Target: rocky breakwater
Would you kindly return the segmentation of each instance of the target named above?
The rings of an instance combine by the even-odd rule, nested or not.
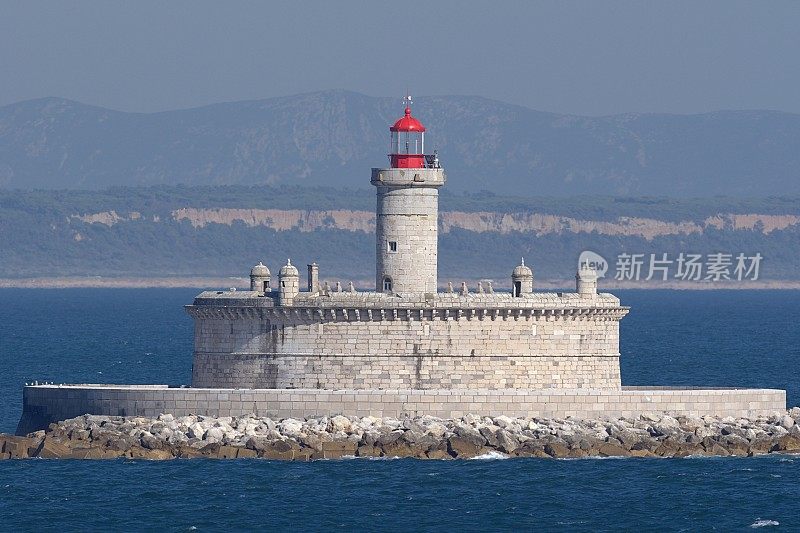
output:
[[[645,414],[637,418],[590,420],[464,416],[455,420],[445,420],[427,416],[404,419],[342,416],[276,420],[262,417],[214,418],[199,416],[176,417],[163,415],[156,419],[86,415],[50,425],[49,429],[20,437],[0,435],[0,459],[35,457],[95,459],[120,458],[162,459],[207,457],[214,458],[261,458],[287,460],[306,460],[348,457],[410,457],[428,459],[470,458],[488,456],[572,458],[610,457],[750,456],[775,452],[800,453],[800,407],[785,412],[753,419],[706,417],[675,417],[658,414]]]

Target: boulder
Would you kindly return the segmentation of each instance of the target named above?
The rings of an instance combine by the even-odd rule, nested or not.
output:
[[[479,448],[487,444],[487,441],[478,430],[468,426],[461,425],[461,426],[456,427],[454,431],[455,435],[469,442]]]
[[[333,441],[323,442],[321,451],[322,453],[322,457],[326,459],[333,459],[340,458],[344,456],[356,456],[357,444],[347,440],[342,441]]]
[[[401,439],[399,439],[382,447],[382,455],[388,457],[397,457],[401,458],[406,457],[424,457],[427,450],[427,446],[419,446],[415,444],[411,444]]]
[[[719,435],[719,431],[706,426],[696,428],[695,435],[701,439],[704,439],[708,437],[713,437]]]
[[[749,454],[750,444],[746,439],[737,435],[730,434],[724,436],[719,439],[719,443],[730,455],[739,456],[746,456]]]
[[[765,454],[770,452],[774,443],[768,436],[766,438],[762,437],[757,438],[750,441],[749,440],[748,455],[758,455]]]
[[[201,451],[197,449],[190,446],[181,446],[175,450],[175,456],[182,459],[194,459],[198,458],[207,457]]]
[[[103,459],[115,459],[124,456],[126,452],[106,448],[94,447],[90,447],[88,448],[73,448],[72,450],[71,457],[75,459],[92,459],[96,460]]]
[[[476,439],[466,437],[456,434],[447,439],[448,447],[448,451],[452,456],[460,458],[470,458],[479,455],[482,451],[485,440],[481,436],[481,443],[477,443]]]
[[[791,435],[783,435],[777,439],[771,450],[771,451],[782,452],[796,452],[800,451],[800,439]]]
[[[644,458],[657,457],[654,453],[648,450],[642,449],[633,449],[628,452],[630,457],[640,458]]]
[[[132,437],[125,435],[121,435],[116,438],[109,440],[105,447],[112,451],[123,453],[130,449],[133,445],[137,443],[137,440]]]
[[[375,443],[378,447],[384,448],[400,439],[405,433],[401,430],[397,431],[393,431],[386,433],[382,433],[377,439]]]
[[[156,460],[164,460],[173,459],[174,457],[171,451],[160,449],[152,450],[143,448],[139,446],[134,446],[126,452],[124,456],[133,459]]]
[[[381,449],[371,445],[362,445],[357,448],[356,452],[356,456],[361,457],[380,457],[382,452],[381,453]]]
[[[10,458],[25,458],[34,456],[41,443],[42,439],[40,439],[0,434],[0,453],[8,454]]]
[[[597,451],[599,456],[604,457],[623,457],[629,455],[629,451],[619,445],[608,442],[602,444]]]
[[[436,448],[436,449],[430,450],[426,452],[426,457],[429,459],[436,459],[440,460],[445,459],[452,459],[453,457],[445,450]]]
[[[700,442],[687,442],[689,441],[680,443],[678,450],[674,453],[672,457],[678,458],[703,455],[706,453]]]
[[[216,457],[222,459],[234,459],[238,457],[238,452],[240,448],[228,445],[220,445],[217,450]]]
[[[312,449],[316,451],[322,451],[325,443],[333,440],[332,436],[326,433],[308,433],[297,438],[299,443],[304,447]]]
[[[446,426],[438,422],[434,421],[425,425],[426,429],[426,433],[432,435],[433,437],[440,438],[444,436],[447,431]]]
[[[289,418],[283,420],[276,425],[276,428],[282,435],[292,437],[300,436],[302,432],[303,426],[302,422],[298,420]]]
[[[338,415],[331,418],[327,425],[327,430],[333,433],[341,431],[346,433],[351,431],[352,427],[352,423],[350,419],[342,415]]]
[[[276,460],[292,460],[300,458],[307,460],[312,451],[307,449],[303,450],[299,444],[292,440],[287,439],[270,442],[268,446],[258,452],[259,457]]]
[[[543,450],[545,453],[551,457],[556,458],[565,458],[570,456],[570,450],[565,443],[556,441],[545,443]]]
[[[163,448],[165,444],[163,441],[156,437],[152,434],[148,432],[144,432],[140,437],[139,442],[142,447],[150,450],[159,449]]]
[[[195,422],[188,427],[187,436],[193,438],[202,439],[207,429],[204,425],[198,422]]]
[[[257,458],[258,454],[255,450],[247,449],[248,448],[237,447],[237,458]]]
[[[35,452],[35,456],[46,459],[51,459],[70,458],[72,453],[68,447],[61,443],[49,437],[45,437],[38,448]]]
[[[683,443],[675,438],[668,437],[659,443],[659,445],[654,451],[655,454],[661,457],[672,457],[676,456],[681,449]]]
[[[520,445],[519,440],[510,432],[504,429],[502,429],[497,432],[497,440],[499,444],[499,448],[506,453],[510,454],[514,452]]]
[[[511,426],[515,423],[515,420],[505,415],[494,417],[493,421],[494,425],[495,425],[501,428],[507,428]]]
[[[212,443],[221,443],[225,436],[225,430],[221,427],[215,426],[207,429],[203,436],[203,440]]]
[[[496,448],[500,448],[500,444],[497,435],[499,428],[492,426],[484,426],[479,429],[479,433],[485,438],[489,446]]]

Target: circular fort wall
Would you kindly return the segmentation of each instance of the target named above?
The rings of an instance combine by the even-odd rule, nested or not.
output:
[[[229,388],[410,389],[466,388],[477,389],[584,388],[616,389],[620,387],[618,339],[618,321],[604,316],[579,318],[526,317],[466,318],[443,320],[358,320],[354,321],[290,318],[281,320],[257,318],[196,318],[195,343],[192,383],[194,387]]]

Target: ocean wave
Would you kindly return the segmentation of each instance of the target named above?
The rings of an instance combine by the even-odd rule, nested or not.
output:
[[[749,526],[752,528],[758,528],[772,526],[777,526],[781,524],[778,521],[766,519],[759,519]]]
[[[495,460],[508,459],[509,456],[499,452],[495,451],[492,451],[470,458],[470,460]]]

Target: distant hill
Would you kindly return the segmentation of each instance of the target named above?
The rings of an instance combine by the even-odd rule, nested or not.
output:
[[[190,185],[261,184],[363,187],[368,184],[370,167],[386,164],[389,125],[403,112],[399,98],[375,98],[341,90],[279,98],[218,104],[198,108],[147,114],[119,112],[57,98],[38,99],[0,107],[0,188],[98,189],[116,185],[186,184]],[[768,111],[725,111],[695,115],[631,114],[602,117],[582,117],[540,112],[476,96],[418,97],[413,111],[429,127],[429,145],[438,149],[449,176],[447,188],[454,192],[486,190],[511,196],[572,195],[760,196],[800,194],[800,115]]]

